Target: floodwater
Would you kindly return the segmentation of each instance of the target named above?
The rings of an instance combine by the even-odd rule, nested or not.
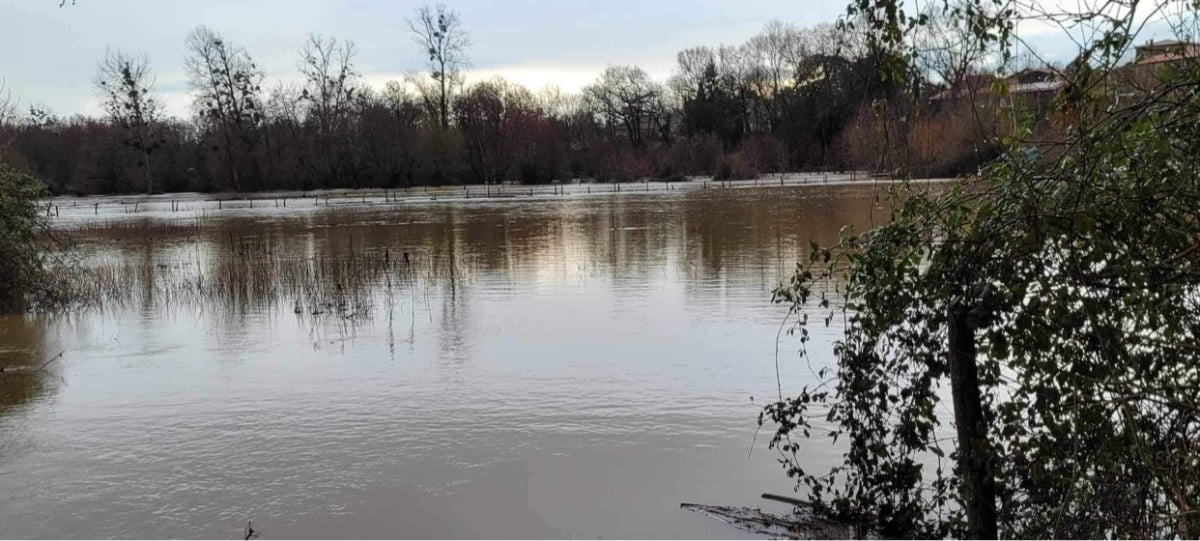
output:
[[[792,490],[756,421],[760,405],[777,395],[776,348],[784,394],[812,381],[788,336],[776,341],[787,307],[770,304],[772,290],[807,252],[809,241],[832,242],[843,225],[865,226],[885,214],[874,197],[883,186],[856,184],[665,190],[474,199],[311,199],[216,204],[199,195],[57,200],[56,225],[65,230],[90,226],[79,247],[88,267],[107,271],[113,302],[63,316],[0,318],[0,444],[0,538],[115,537],[241,538],[250,519],[262,537],[735,537],[743,535],[705,516],[679,509],[680,502],[777,507],[758,495]],[[816,328],[814,358],[827,359],[831,330]],[[816,446],[810,455],[813,466],[833,462],[836,450]]]

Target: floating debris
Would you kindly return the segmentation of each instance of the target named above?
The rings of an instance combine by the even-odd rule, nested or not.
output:
[[[719,506],[689,503],[681,503],[680,508],[703,514],[746,532],[774,538],[809,539],[850,539],[860,537],[852,526],[836,522],[817,516],[805,506],[797,506],[792,513],[779,514],[748,507]]]

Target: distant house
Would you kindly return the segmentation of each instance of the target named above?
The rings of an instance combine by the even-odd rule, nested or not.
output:
[[[1001,108],[1019,110],[1029,112],[1041,112],[1045,110],[1054,98],[1066,86],[1066,81],[1062,74],[1056,70],[1041,68],[1033,68],[1020,71],[1004,79],[1004,91],[1000,101]]]
[[[975,75],[966,77],[959,84],[936,93],[928,98],[937,106],[947,103],[970,99],[997,105],[1002,109],[1012,109],[1024,111],[1038,111],[1047,106],[1058,92],[1065,86],[1066,81],[1058,71],[1050,69],[1025,69],[1001,79],[991,75]]]
[[[1186,41],[1175,40],[1155,41],[1151,40],[1145,44],[1135,47],[1136,52],[1134,61],[1134,65],[1148,65],[1187,59],[1200,58],[1200,44]]]
[[[1135,57],[1132,61],[1110,74],[1110,88],[1115,105],[1157,89],[1162,82],[1163,69],[1175,63],[1189,61],[1200,61],[1200,44],[1192,42],[1176,40],[1150,41],[1135,48]]]
[[[1061,72],[1053,69],[1032,68],[1019,71],[1001,79],[991,74],[978,74],[965,77],[957,84],[934,93],[927,99],[937,108],[952,103],[968,99],[982,103],[997,105],[1002,109],[1040,114],[1046,110],[1056,95],[1066,87],[1067,81]],[[1112,74],[1114,78],[1113,92],[1118,101],[1147,91],[1158,84],[1160,69],[1170,63],[1191,60],[1200,61],[1200,43],[1178,40],[1152,41],[1135,47],[1135,59]]]
[[[929,100],[935,103],[947,102],[970,98],[973,98],[983,93],[990,92],[993,83],[996,78],[991,75],[983,74],[965,76],[961,81],[930,96]]]

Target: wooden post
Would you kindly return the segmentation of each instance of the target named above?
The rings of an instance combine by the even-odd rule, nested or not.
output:
[[[998,535],[996,507],[995,481],[992,469],[992,458],[983,416],[976,352],[975,329],[969,318],[967,309],[956,302],[949,310],[948,329],[949,352],[948,357],[958,444],[958,459],[963,483],[968,539],[996,539]]]

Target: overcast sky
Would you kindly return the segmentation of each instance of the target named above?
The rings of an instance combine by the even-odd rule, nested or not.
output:
[[[172,115],[189,114],[183,65],[185,35],[198,24],[208,25],[229,40],[246,48],[267,72],[267,82],[296,79],[296,53],[309,31],[354,40],[358,48],[357,66],[369,84],[381,88],[384,81],[421,66],[421,59],[403,23],[421,2],[406,0],[289,0],[261,1],[79,0],[60,9],[58,0],[0,0],[0,78],[24,105],[45,105],[59,115],[100,112],[91,85],[96,63],[108,46],[149,56],[156,76],[155,90],[164,98]],[[460,13],[473,42],[470,52],[473,78],[500,75],[535,89],[552,82],[569,91],[578,90],[608,64],[637,64],[661,80],[671,73],[677,51],[694,45],[740,44],[774,18],[802,26],[834,21],[844,10],[847,0],[558,0],[515,0],[493,1],[460,0],[445,2]],[[1037,46],[1052,58],[1064,53],[1062,40],[1043,39]]]
[[[355,40],[358,49],[357,66],[368,82],[376,86],[422,64],[403,22],[422,1],[370,1],[298,0],[258,1],[81,0],[60,9],[58,0],[0,0],[0,77],[24,104],[44,104],[58,114],[93,113],[100,111],[90,84],[96,62],[108,47],[149,54],[157,80],[155,90],[165,96],[171,114],[187,115],[186,79],[183,70],[184,38],[196,24],[208,25],[234,43],[245,46],[267,72],[267,81],[296,78],[296,52],[310,31]],[[552,82],[572,92],[588,82],[608,64],[636,63],[658,78],[669,74],[677,51],[693,45],[740,44],[773,18],[804,25],[832,21],[843,11],[846,1],[792,0],[745,1],[711,0],[676,2],[645,0],[561,1],[451,1],[446,4],[459,12],[473,39],[470,55],[474,77],[501,75],[535,89]]]

